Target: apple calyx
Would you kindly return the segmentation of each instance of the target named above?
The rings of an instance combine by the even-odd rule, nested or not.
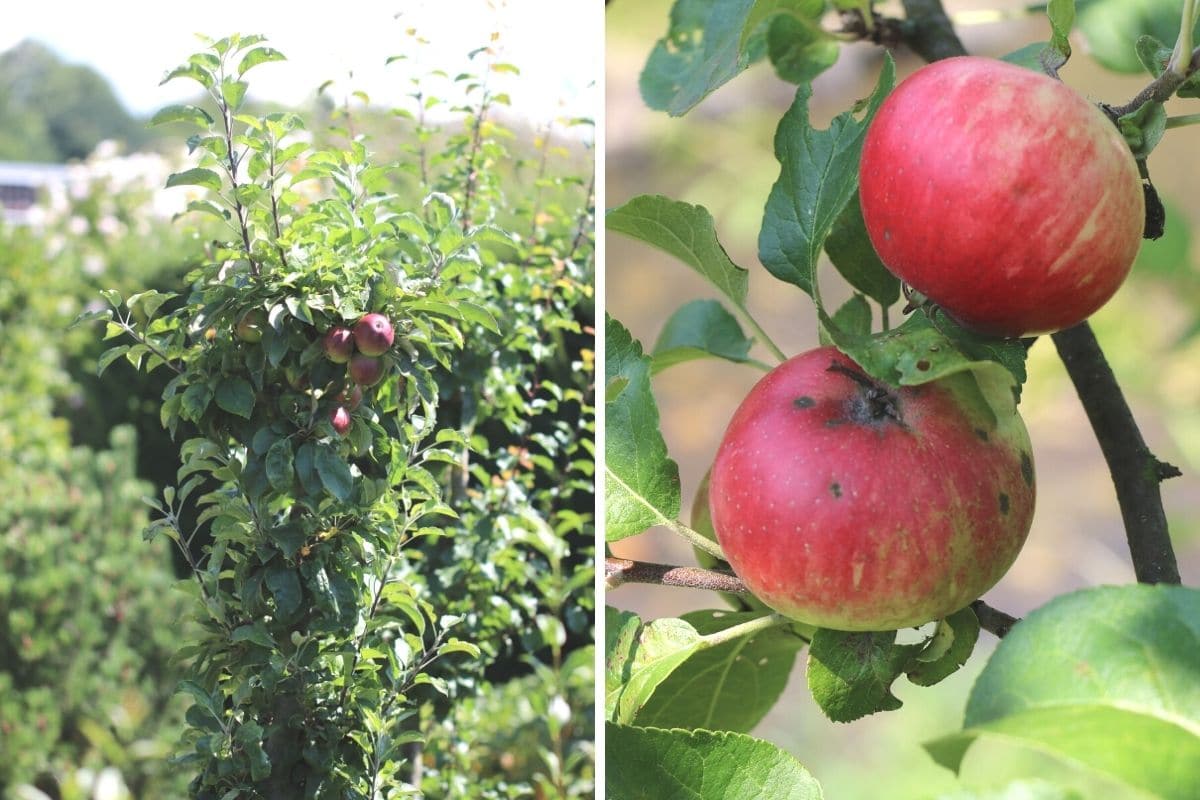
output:
[[[846,409],[849,422],[867,425],[878,425],[890,422],[907,429],[899,408],[899,397],[888,387],[872,379],[866,374],[834,360],[826,371],[844,375],[857,383],[864,390],[853,395]]]

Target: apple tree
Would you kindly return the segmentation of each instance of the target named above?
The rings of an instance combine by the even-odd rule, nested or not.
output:
[[[490,458],[507,447],[475,432],[455,404],[479,408],[490,379],[520,381],[505,388],[543,409],[560,409],[538,393],[556,389],[573,436],[548,442],[542,480],[576,460],[590,408],[585,391],[533,384],[528,375],[569,358],[548,345],[504,348],[503,338],[521,318],[502,320],[508,298],[496,291],[509,252],[521,249],[495,210],[469,204],[479,193],[422,169],[423,200],[406,201],[409,165],[375,157],[342,108],[334,136],[316,136],[296,112],[252,113],[246,99],[250,71],[285,57],[257,35],[216,39],[164,78],[196,83],[204,101],[162,109],[153,122],[187,127],[192,164],[166,182],[192,191],[189,212],[218,226],[180,292],[104,293],[110,307],[84,316],[103,319],[113,345],[99,359],[102,370],[121,359],[143,370],[170,373],[161,404],[161,423],[177,438],[182,462],[175,481],[150,503],[155,514],[145,536],[170,538],[186,561],[201,634],[177,654],[189,671],[179,690],[190,699],[183,753],[173,763],[194,774],[190,792],[197,797],[403,797],[426,789],[422,744],[446,710],[431,698],[462,703],[496,648],[482,637],[498,635],[488,610],[459,603],[457,581],[432,556],[482,539],[488,509],[506,541],[536,544],[558,568],[559,583],[592,575],[586,551],[567,562],[566,534],[590,527],[579,513],[557,516],[556,498],[529,499],[514,480],[487,491],[509,500],[501,509],[467,502],[484,470],[468,472],[472,457]],[[522,585],[507,587],[542,622],[588,631],[590,619],[558,584],[539,594]],[[560,295],[538,307],[560,331],[580,330],[576,319],[559,319],[582,302],[585,277],[571,272]],[[519,368],[486,372],[476,353],[507,354]],[[547,786],[563,789],[583,767],[576,752]],[[560,657],[537,676],[567,683],[570,664]],[[510,428],[523,431],[530,406],[508,404]],[[479,159],[466,166],[474,180],[494,166]],[[506,565],[484,565],[493,582],[511,573]],[[564,758],[575,745],[565,734],[555,745]],[[559,477],[563,498],[579,479]],[[556,686],[529,693],[548,702]],[[527,269],[531,280],[543,274],[541,260]]]
[[[759,60],[797,89],[774,134],[774,184],[737,188],[763,197],[756,256],[765,272],[813,312],[815,348],[785,353],[750,309],[750,274],[723,246],[710,210],[658,194],[613,198],[605,229],[666,253],[705,280],[720,299],[650,299],[662,329],[651,348],[611,315],[605,327],[606,537],[612,545],[659,526],[680,535],[694,550],[699,566],[609,556],[605,568],[611,604],[632,584],[712,590],[725,607],[651,619],[610,604],[606,610],[606,772],[610,798],[659,798],[668,785],[705,798],[820,798],[822,765],[749,734],[781,701],[794,667],[802,663],[810,694],[829,722],[846,723],[901,708],[897,681],[913,685],[904,697],[935,697],[938,685],[974,659],[986,660],[967,701],[961,729],[945,729],[923,746],[933,761],[955,773],[978,740],[998,740],[1042,751],[1128,791],[1170,798],[1192,797],[1200,781],[1199,592],[1183,587],[1159,485],[1181,471],[1156,457],[1145,442],[1088,319],[1120,290],[1146,240],[1164,237],[1166,214],[1151,174],[1172,167],[1154,151],[1165,135],[1199,120],[1197,115],[1168,113],[1198,94],[1197,2],[1163,3],[1124,23],[1116,3],[1051,2],[1040,9],[1047,37],[997,58],[970,57],[940,0],[904,0],[901,10],[873,3],[675,0],[666,29],[639,75],[642,99],[649,108],[680,118]],[[981,599],[1012,567],[1033,524],[1038,472],[1021,410],[1029,401],[1028,351],[1042,335],[1051,339],[1099,442],[1124,520],[1135,585],[1097,586],[1061,595],[1019,619]],[[763,373],[745,398],[728,397],[727,425],[694,497],[683,497],[679,465],[668,452],[658,403],[679,363],[718,358]],[[813,83],[851,46],[880,48],[865,97],[845,96],[827,128],[813,122]],[[1086,97],[1061,76],[1081,33],[1105,68],[1148,74],[1133,99]],[[1070,785],[1016,783],[994,796],[1073,797]],[[929,64],[904,66],[912,53]]]

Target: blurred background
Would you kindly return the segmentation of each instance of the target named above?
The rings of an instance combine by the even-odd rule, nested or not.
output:
[[[100,290],[187,292],[185,276],[205,257],[204,242],[227,235],[193,216],[174,219],[196,195],[191,187],[163,188],[168,175],[194,165],[179,128],[146,126],[154,112],[168,103],[204,102],[190,80],[159,85],[163,75],[205,47],[196,35],[261,34],[288,59],[251,72],[244,114],[292,110],[303,116],[315,147],[342,147],[353,136],[364,140],[375,164],[396,164],[393,191],[417,208],[431,187],[454,194],[467,171],[478,171],[476,218],[518,233],[513,249],[482,255],[504,288],[502,323],[525,341],[487,374],[487,391],[507,398],[480,412],[479,495],[505,493],[543,516],[558,536],[537,550],[515,532],[484,524],[426,556],[438,569],[440,612],[461,614],[486,657],[445,678],[460,701],[422,708],[428,726],[423,775],[427,797],[580,797],[590,794],[593,771],[592,464],[578,454],[590,446],[594,308],[594,119],[599,111],[600,37],[544,37],[544,25],[562,28],[600,10],[582,0],[549,5],[528,0],[475,0],[455,4],[351,0],[323,9],[217,0],[186,10],[138,0],[93,4],[53,1],[6,6],[0,34],[0,589],[0,798],[183,798],[191,774],[167,762],[179,743],[186,703],[173,693],[186,665],[174,655],[188,641],[192,596],[177,589],[186,567],[165,541],[143,542],[148,513],[141,500],[174,483],[179,451],[158,420],[166,369],[147,375],[120,358],[97,377],[97,358],[109,345],[100,326],[70,327],[79,312],[103,307]],[[483,377],[498,345],[482,338],[467,344],[458,381]],[[558,402],[512,390],[536,377]],[[479,159],[462,155],[477,129]],[[443,413],[453,425],[461,397]]]
[[[756,243],[766,197],[779,172],[772,145],[774,130],[796,93],[763,62],[730,81],[681,119],[650,110],[641,102],[637,78],[654,44],[667,31],[670,0],[612,0],[606,14],[606,207],[613,208],[640,194],[658,194],[707,207],[715,218],[718,237],[734,262],[750,269],[749,309],[786,353],[793,354],[817,345],[812,302],[795,287],[777,282],[758,264]],[[1183,470],[1184,476],[1163,483],[1162,492],[1185,584],[1200,578],[1200,259],[1194,240],[1200,208],[1194,201],[1200,163],[1194,156],[1200,131],[1186,128],[1170,131],[1149,160],[1150,174],[1168,208],[1167,235],[1145,245],[1128,283],[1091,321],[1153,453]],[[1031,535],[1015,566],[984,600],[1012,614],[1021,616],[1060,594],[1084,586],[1135,581],[1109,474],[1082,408],[1048,337],[1033,345],[1021,409],[1034,445],[1039,497]],[[899,680],[894,688],[904,708],[841,726],[825,721],[807,693],[801,656],[784,698],[753,733],[797,755],[832,798],[880,797],[880,780],[886,780],[888,798],[929,798],[959,785],[952,774],[933,763],[919,744],[960,727],[967,693],[996,638],[983,632],[979,648],[964,670],[930,690]],[[663,434],[682,475],[684,518],[732,412],[761,372],[718,360],[698,360],[671,367],[654,378]],[[613,233],[605,241],[606,308],[650,350],[670,314],[688,300],[716,297],[716,291],[687,267],[655,249]],[[1022,2],[947,2],[946,6],[969,53],[999,56],[1050,36],[1043,13],[1025,11]],[[835,66],[816,80],[810,110],[814,125],[820,127],[873,89],[883,54],[875,45],[845,45]],[[1030,753],[978,745],[968,753],[962,783],[988,786],[1019,762],[1036,773],[1062,773],[1088,797],[1124,797],[1123,792]],[[1114,73],[1088,56],[1088,40],[1075,34],[1075,55],[1061,73],[1064,81],[1094,101],[1125,103],[1150,80],[1144,75]],[[717,597],[694,590],[627,585],[608,594],[607,603],[652,618],[723,606]],[[675,564],[695,564],[690,547],[663,529],[610,545],[616,556]],[[838,306],[837,276],[829,265],[821,273],[828,307]],[[895,52],[899,79],[922,64],[910,51]],[[1172,114],[1196,113],[1198,102],[1174,100],[1167,107]],[[1170,44],[1178,27],[1178,3],[1166,3],[1176,28],[1159,35]],[[878,5],[883,12],[900,17],[899,3]],[[1120,10],[1153,4],[1107,4]]]

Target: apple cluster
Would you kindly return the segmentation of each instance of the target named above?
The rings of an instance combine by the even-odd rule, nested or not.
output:
[[[351,423],[351,414],[361,403],[363,396],[363,388],[376,385],[383,378],[385,371],[385,361],[382,357],[391,347],[394,341],[394,330],[390,320],[383,313],[367,313],[351,328],[335,325],[325,333],[322,342],[323,350],[327,359],[335,364],[348,364],[348,373],[353,385],[341,391],[335,398],[335,405],[330,414],[330,422],[337,433],[342,436],[349,430]]]
[[[1036,493],[1029,435],[1010,397],[996,397],[968,371],[915,386],[885,386],[834,347],[822,347],[792,358],[758,381],[736,411],[719,447],[709,478],[707,511],[726,560],[757,598],[783,615],[820,627],[854,631],[887,631],[943,618],[971,603],[998,582],[1015,560],[1030,530]],[[1121,133],[1099,109],[1057,80],[1011,64],[986,58],[962,57],[939,61],[915,72],[881,104],[865,135],[860,168],[860,200],[867,234],[883,265],[931,305],[982,337],[1020,337],[1055,332],[1081,323],[1112,297],[1130,272],[1145,228],[1145,196],[1137,164]]]

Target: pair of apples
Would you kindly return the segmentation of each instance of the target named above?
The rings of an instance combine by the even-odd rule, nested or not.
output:
[[[883,386],[835,348],[821,348],[794,357],[761,379],[738,408],[723,438],[711,471],[707,502],[715,534],[733,570],[762,602],[784,615],[820,627],[854,631],[888,630],[920,625],[960,610],[992,587],[1014,562],[1028,534],[1033,516],[1035,485],[1029,436],[1016,410],[1000,419],[968,373],[916,386]],[[1055,79],[992,59],[961,57],[933,63],[910,76],[882,103],[864,139],[860,171],[860,201],[869,237],[882,262],[899,278],[965,327],[996,337],[1020,337],[1052,332],[1080,323],[1105,303],[1125,280],[1140,245],[1145,221],[1144,191],[1135,160],[1121,135],[1101,111]]]

